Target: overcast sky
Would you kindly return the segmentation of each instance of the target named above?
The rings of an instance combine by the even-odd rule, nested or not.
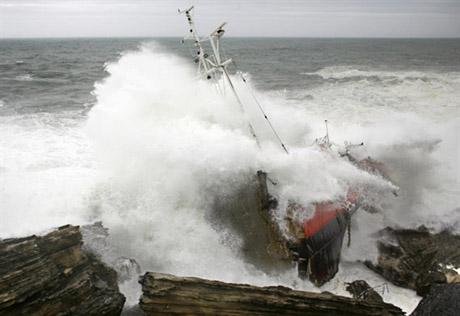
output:
[[[34,0],[0,0],[0,34],[1,38],[22,37],[131,37],[185,36],[188,31],[188,26],[184,15],[178,15],[177,8],[185,9],[194,4],[197,29],[203,35],[209,33],[224,21],[228,22],[226,29],[228,36],[257,36],[332,37],[460,37],[460,0],[363,0],[359,1],[337,0],[292,0],[280,1],[232,0],[201,0],[179,1],[139,0]]]

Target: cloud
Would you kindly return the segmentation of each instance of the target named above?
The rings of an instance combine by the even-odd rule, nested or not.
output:
[[[364,1],[329,0],[317,1],[302,1],[288,0],[284,1],[218,0],[195,0],[195,13],[199,30],[205,33],[212,30],[222,21],[229,21],[228,34],[235,36],[306,36],[351,37],[368,36],[387,37],[460,37],[460,1],[401,0],[395,1],[368,0]],[[182,36],[188,27],[177,13],[177,8],[183,9],[190,6],[190,1],[102,0],[91,1],[83,0],[45,0],[39,1],[2,0],[0,4],[1,8],[1,37],[8,37],[127,36]],[[400,29],[395,29],[396,24]]]

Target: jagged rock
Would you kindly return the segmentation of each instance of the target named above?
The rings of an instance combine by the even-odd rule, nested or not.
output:
[[[149,272],[140,278],[143,292],[139,305],[146,315],[249,315],[253,316],[262,315],[326,315],[330,316],[339,315],[343,316],[352,315],[356,316],[363,315],[404,315],[400,309],[390,304],[355,299],[323,293],[313,293],[293,290],[285,287],[259,287],[247,285],[226,283],[195,278],[176,277],[171,275]]]
[[[416,280],[415,281],[415,289],[418,295],[422,296],[426,295],[429,291],[431,286],[434,284],[442,284],[447,283],[447,278],[445,273],[438,271],[434,271],[431,269],[427,272],[425,272],[417,276]]]
[[[448,283],[460,283],[460,276],[456,271],[449,269],[448,269],[446,273],[447,284]]]
[[[430,289],[429,293],[421,300],[416,308],[412,313],[411,316],[433,316],[437,315],[448,316],[458,316],[460,313],[460,283],[456,283],[452,284],[434,284]]]
[[[372,288],[370,286],[366,281],[362,280],[357,280],[346,284],[346,290],[353,295],[353,298],[379,302],[383,302],[383,300],[381,296]]]
[[[82,236],[77,226],[66,225],[44,236],[32,236],[21,238],[0,240],[0,310],[0,315],[29,315],[120,315],[125,299],[118,289],[116,272],[103,264],[92,255],[82,251]]]
[[[365,263],[369,268],[378,273],[396,285],[411,289],[416,290],[418,295],[422,296],[427,294],[432,284],[443,283],[447,283],[447,269],[443,268],[447,265],[452,265],[460,268],[460,236],[452,235],[446,231],[436,234],[431,234],[425,227],[421,227],[415,230],[409,229],[396,230],[388,228],[381,232],[381,237],[387,242],[380,242],[378,247],[379,251],[379,257],[376,265],[368,261]]]
[[[438,250],[436,258],[437,262],[445,265],[450,264],[456,267],[456,268],[460,268],[460,235],[454,235],[447,230],[446,230],[434,235],[433,236],[436,246]]]

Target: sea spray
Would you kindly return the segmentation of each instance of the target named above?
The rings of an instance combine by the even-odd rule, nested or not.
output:
[[[459,153],[460,105],[458,101],[458,91],[460,87],[460,78],[457,72],[438,73],[440,72],[369,70],[362,67],[342,66],[324,68],[316,73],[333,82],[308,91],[312,97],[304,103],[313,118],[327,116],[330,122],[331,138],[340,146],[345,140],[357,143],[364,142],[365,146],[354,150],[356,156],[362,158],[369,156],[383,163],[386,167],[387,175],[400,189],[398,199],[383,209],[386,216],[385,225],[413,227],[429,223],[430,228],[437,231],[448,228],[458,233],[458,226],[454,223],[448,224],[442,218],[451,218],[450,213],[460,206],[459,163]],[[305,93],[299,90],[298,94]]]
[[[384,179],[365,172],[335,154],[303,145],[309,131],[307,111],[287,105],[256,92],[264,102],[265,109],[290,150],[289,156],[282,150],[257,109],[249,92],[241,81],[236,84],[244,104],[249,104],[243,113],[231,95],[222,98],[208,83],[197,80],[189,65],[181,59],[159,51],[150,43],[133,52],[125,53],[119,61],[107,65],[108,77],[96,85],[97,103],[89,114],[88,128],[95,143],[98,156],[111,176],[91,196],[88,211],[88,218],[102,221],[110,230],[110,238],[114,248],[105,260],[110,261],[117,254],[135,258],[143,269],[183,275],[190,275],[233,282],[248,282],[261,285],[276,284],[290,285],[297,278],[295,268],[280,275],[269,276],[244,261],[241,255],[241,238],[223,227],[217,228],[210,215],[213,199],[232,189],[231,183],[243,183],[258,170],[265,170],[278,184],[270,189],[281,205],[272,216],[283,226],[286,207],[290,200],[308,206],[315,202],[345,198],[350,185],[363,186],[372,184],[385,190],[394,189],[393,185]],[[260,148],[248,130],[247,119],[253,124],[260,141]],[[313,288],[309,282],[302,282],[301,288]]]
[[[84,127],[87,122],[73,112],[56,114],[44,113],[38,113],[26,115],[16,115],[1,117],[1,197],[1,206],[0,238],[18,237],[41,233],[53,228],[70,223],[78,224],[86,221],[86,206],[84,202],[87,195],[93,190],[93,186],[100,178],[100,173],[94,162],[92,148]]]

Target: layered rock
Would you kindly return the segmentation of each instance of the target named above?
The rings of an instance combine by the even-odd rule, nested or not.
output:
[[[285,287],[259,287],[247,285],[226,283],[195,278],[176,277],[171,275],[148,272],[140,278],[143,292],[139,305],[147,315],[248,315],[254,316],[261,315],[326,315],[330,316],[339,315],[343,316],[352,315],[356,316],[363,315],[404,315],[400,309],[390,304],[348,298],[326,293],[313,293],[293,290]]]
[[[460,236],[452,235],[447,231],[437,234],[431,234],[425,227],[421,227],[415,230],[411,229],[396,230],[388,228],[381,232],[381,238],[386,241],[378,243],[379,255],[377,264],[366,262],[368,267],[396,285],[411,289],[416,290],[418,295],[422,296],[427,294],[432,284],[441,284],[457,280],[456,271],[448,271],[447,266],[452,265],[456,267],[460,267]]]
[[[82,250],[82,236],[78,227],[67,225],[42,237],[34,235],[26,238],[8,239],[0,241],[0,304],[0,315],[7,315],[106,315],[120,315],[125,299],[118,289],[116,272],[102,263],[93,256]]]

